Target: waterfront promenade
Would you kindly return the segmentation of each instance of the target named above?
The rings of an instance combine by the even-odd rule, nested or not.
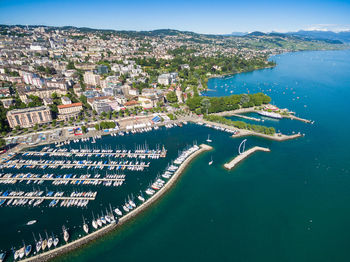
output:
[[[225,168],[230,170],[231,169],[237,165],[240,162],[255,152],[258,151],[270,152],[270,150],[271,149],[262,147],[256,146],[252,148],[246,151],[245,151],[241,154],[240,154],[233,159],[229,162],[225,164],[224,165]]]
[[[25,259],[20,261],[27,262],[39,262],[48,261],[55,257],[71,251],[80,247],[94,240],[95,240],[109,232],[110,232],[119,227],[146,209],[153,204],[158,200],[175,184],[177,180],[191,161],[203,152],[208,151],[212,149],[212,147],[204,144],[200,144],[200,149],[195,152],[186,159],[175,172],[174,174],[163,187],[141,205],[136,208],[124,216],[120,218],[118,224],[112,223],[106,226],[78,239],[64,245],[48,251]]]

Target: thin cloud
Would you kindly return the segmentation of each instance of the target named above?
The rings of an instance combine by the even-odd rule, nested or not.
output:
[[[314,24],[316,25],[311,25],[305,28],[305,30],[310,31],[331,31],[335,32],[350,31],[350,25],[346,25],[328,24]]]

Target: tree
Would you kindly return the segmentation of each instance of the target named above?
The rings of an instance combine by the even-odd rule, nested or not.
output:
[[[85,133],[87,133],[87,127],[85,126],[80,127],[82,128],[82,132]]]
[[[208,115],[208,109],[210,108],[211,104],[209,99],[208,98],[204,98],[201,102],[201,105],[204,113],[205,111]]]
[[[33,128],[35,131],[38,130],[39,126],[38,124],[35,124]]]
[[[250,99],[249,95],[247,94],[243,94],[241,95],[240,104],[242,105],[248,103],[249,103]]]
[[[166,96],[167,101],[170,103],[175,103],[179,100],[178,99],[175,92],[173,91],[171,92],[169,92]]]
[[[2,138],[0,138],[0,148],[4,148],[2,147],[6,146],[6,141]]]
[[[68,70],[76,69],[74,63],[75,62],[69,61],[66,68]]]

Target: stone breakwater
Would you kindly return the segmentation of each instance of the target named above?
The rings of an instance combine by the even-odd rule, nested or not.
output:
[[[175,184],[177,180],[191,161],[203,152],[208,151],[212,149],[212,147],[204,144],[200,144],[200,149],[195,152],[186,159],[180,166],[173,175],[164,186],[145,202],[121,218],[119,220],[118,224],[114,223],[108,225],[89,234],[71,242],[41,254],[36,255],[20,261],[25,262],[39,262],[48,261],[53,258],[64,254],[83,246],[88,243],[101,237],[109,232],[113,231],[146,209],[153,204],[158,200]]]
[[[271,152],[269,148],[260,147],[256,146],[246,151],[241,154],[240,154],[233,159],[229,162],[225,164],[224,165],[225,168],[230,170],[231,169],[237,165],[240,162],[246,158],[250,155],[257,151]]]

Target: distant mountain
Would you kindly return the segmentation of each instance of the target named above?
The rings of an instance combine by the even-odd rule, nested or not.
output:
[[[263,36],[268,35],[264,33],[259,31],[255,31],[253,32],[252,32],[248,34],[244,35],[247,36]]]
[[[286,34],[297,36],[307,37],[313,39],[318,40],[322,39],[323,40],[329,40],[340,41],[346,43],[350,43],[350,31],[336,32],[338,33],[331,31],[309,31],[301,30],[297,32],[291,32]]]
[[[228,35],[235,36],[243,36],[249,33],[246,32],[233,32],[230,34]]]

